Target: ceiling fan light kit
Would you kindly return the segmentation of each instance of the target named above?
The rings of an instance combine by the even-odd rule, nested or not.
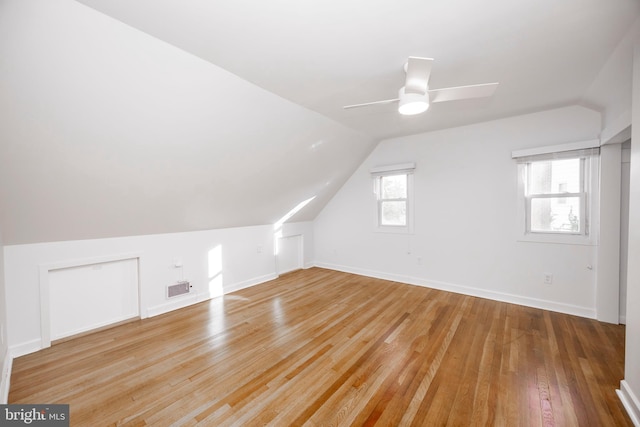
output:
[[[397,99],[391,99],[344,106],[343,109],[349,109],[375,105],[382,105],[395,102],[399,102],[398,112],[403,115],[416,115],[424,112],[429,108],[430,102],[440,102],[476,98],[489,97],[493,95],[498,85],[498,82],[429,90],[428,86],[432,65],[434,60],[430,58],[410,57],[403,67],[406,73],[405,85],[399,90]]]
[[[414,115],[422,113],[426,111],[429,107],[429,99],[427,93],[423,94],[417,93],[406,93],[404,86],[399,91],[399,105],[398,110],[400,114],[405,115]]]

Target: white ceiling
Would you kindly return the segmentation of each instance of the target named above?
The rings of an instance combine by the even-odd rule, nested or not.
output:
[[[15,244],[191,231],[275,223],[303,200],[315,197],[293,220],[312,220],[375,146],[374,139],[266,91],[210,63],[72,0],[0,0],[0,228],[3,244]]]
[[[275,223],[303,200],[315,197],[292,221],[313,220],[381,139],[455,126],[579,103],[602,112],[605,120],[614,120],[622,111],[611,111],[612,99],[630,99],[628,87],[630,80],[630,54],[623,39],[640,13],[639,0],[475,0],[383,1],[233,0],[0,0],[0,231],[4,245],[198,230]],[[345,111],[343,105],[395,97],[404,79],[403,64],[409,55],[436,58],[430,79],[432,88],[500,81],[494,98],[435,104],[421,116],[401,117],[392,105]],[[625,59],[624,70],[601,71],[612,53]]]
[[[638,15],[640,4],[637,0],[547,0],[525,1],[501,0],[408,0],[395,2],[375,0],[275,0],[266,2],[251,0],[78,0],[81,2],[221,67],[273,93],[378,139],[456,126],[581,102],[583,96],[610,54]],[[429,86],[435,88],[499,81],[500,85],[493,98],[434,104],[426,114],[413,117],[401,117],[393,104],[345,111],[343,105],[394,98],[404,79],[402,67],[408,55],[435,58]]]

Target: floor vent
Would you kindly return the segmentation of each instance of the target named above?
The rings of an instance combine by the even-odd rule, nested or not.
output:
[[[190,292],[191,284],[187,281],[182,281],[184,282],[179,282],[173,285],[169,285],[167,288],[167,297],[170,298],[186,294]]]

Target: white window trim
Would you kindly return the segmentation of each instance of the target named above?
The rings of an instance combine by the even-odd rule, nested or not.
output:
[[[581,201],[581,207],[585,213],[587,234],[577,234],[554,232],[528,232],[528,227],[526,223],[528,217],[527,210],[530,199],[525,196],[525,183],[526,163],[518,163],[517,202],[517,228],[516,237],[517,241],[528,242],[565,244],[578,245],[598,245],[599,221],[599,155],[591,155],[585,159],[585,168],[586,173],[584,179],[584,196]],[[596,140],[580,143],[565,144],[554,149],[554,147],[541,147],[540,149],[524,150],[511,153],[514,159],[558,152],[572,151],[565,148],[578,149],[593,148]]]
[[[373,191],[374,231],[382,233],[409,234],[413,234],[414,220],[414,211],[413,207],[414,203],[414,176],[413,172],[415,168],[415,163],[405,163],[401,164],[372,167],[371,172],[373,184]],[[380,225],[380,213],[378,197],[378,179],[382,176],[401,175],[407,174],[407,189],[406,210],[407,220],[405,226]]]

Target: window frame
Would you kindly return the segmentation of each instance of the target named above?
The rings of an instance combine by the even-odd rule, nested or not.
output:
[[[529,154],[529,149],[512,153],[512,157],[517,160],[518,178],[517,241],[530,242],[588,245],[596,245],[598,238],[597,234],[599,219],[599,146],[590,141],[586,141],[584,145],[592,144],[587,147],[576,147],[574,143],[556,147],[542,147]],[[531,163],[538,161],[568,159],[579,158],[581,163],[580,172],[581,189],[578,193],[527,194],[527,184],[529,176]],[[580,212],[581,228],[580,232],[545,231],[531,230],[531,201],[535,199],[550,198],[555,197],[580,197]],[[574,149],[564,150],[567,145]]]
[[[546,161],[559,160],[561,159],[547,159],[529,160],[523,164],[525,169],[524,173],[525,177],[524,189],[525,207],[525,233],[540,234],[575,235],[589,236],[589,212],[587,202],[588,196],[587,191],[588,187],[586,179],[589,175],[589,166],[588,156],[584,155],[576,155],[576,157],[568,157],[561,160],[579,159],[579,186],[580,188],[578,192],[544,193],[530,193],[529,183],[532,179],[532,163]],[[545,231],[535,230],[531,229],[531,208],[532,200],[537,199],[566,198],[575,197],[579,198],[580,214],[580,231],[576,232],[572,232],[549,230]]]
[[[371,169],[371,174],[373,179],[374,221],[374,232],[405,234],[413,233],[414,214],[413,213],[413,198],[414,174],[415,164],[411,163],[379,167]],[[382,203],[390,201],[403,201],[406,203],[405,212],[406,218],[405,225],[388,225],[382,224]],[[381,183],[383,178],[391,176],[406,176],[406,198],[393,198],[383,199],[381,193],[382,187]]]

